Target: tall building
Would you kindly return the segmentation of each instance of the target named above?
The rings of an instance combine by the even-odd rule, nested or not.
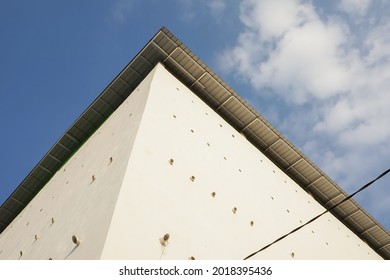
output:
[[[0,259],[242,259],[308,221],[345,198],[346,193],[296,148],[174,36],[166,28],[162,28],[61,137],[0,208]],[[387,231],[353,200],[348,200],[323,216],[250,258],[252,259],[390,259],[390,237]]]

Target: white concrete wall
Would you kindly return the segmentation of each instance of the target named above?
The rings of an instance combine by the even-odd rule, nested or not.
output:
[[[127,165],[148,95],[150,82],[154,73],[151,73],[130,96],[111,116],[85,143],[53,177],[31,202],[0,236],[0,259],[99,259],[102,251],[118,194],[120,190]],[[80,247],[76,247],[72,240],[74,234],[82,240]],[[93,182],[92,175],[96,178]],[[38,240],[34,239],[37,234]],[[20,251],[24,252],[22,257]],[[111,156],[113,160],[110,164]]]
[[[310,219],[325,210],[317,202],[196,96],[187,88],[165,70],[162,65],[158,65],[151,87],[150,94],[124,179],[103,253],[102,259],[186,259],[192,257],[196,259],[241,259]],[[261,259],[381,259],[378,255],[332,215],[328,214],[253,258]],[[159,241],[167,232],[170,236],[167,246],[162,246]],[[170,158],[174,160],[173,166],[169,162]],[[194,181],[189,180],[191,176],[195,177]]]
[[[163,68],[159,64],[140,86],[65,165],[53,178],[22,213],[0,236],[0,259],[189,259],[241,259],[315,216],[324,210],[321,206],[210,108]],[[381,259],[377,254],[334,217],[329,214],[254,257],[260,259]],[[82,238],[82,243],[77,248],[71,241],[72,234]],[[159,240],[166,234],[171,235],[164,247]],[[109,163],[109,157],[113,157],[113,163]],[[92,183],[92,174],[97,177]],[[50,224],[53,216],[56,223]],[[39,235],[38,241],[33,237]]]

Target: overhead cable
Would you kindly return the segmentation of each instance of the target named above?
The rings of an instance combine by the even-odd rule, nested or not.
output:
[[[331,207],[320,214],[311,219],[305,223],[296,228],[284,235],[278,238],[274,241],[245,257],[244,260],[246,260],[263,251],[271,246],[276,243],[277,243],[285,238],[290,235],[306,226],[332,210],[340,205],[346,201],[350,200],[351,198],[371,185],[378,180],[390,172],[390,168],[385,171],[373,180],[369,182],[353,193]]]

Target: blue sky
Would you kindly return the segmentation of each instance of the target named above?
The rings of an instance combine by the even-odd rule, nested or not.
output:
[[[173,33],[311,159],[343,188],[350,193],[390,167],[390,92],[390,3],[384,0],[351,0],[333,1],[275,0],[271,1],[185,0],[154,1],[150,0],[28,1],[5,0],[0,3],[0,125],[1,129],[0,204],[7,198],[62,134],[162,26],[166,26]],[[390,178],[386,177],[355,198],[363,207],[389,229],[390,225]]]

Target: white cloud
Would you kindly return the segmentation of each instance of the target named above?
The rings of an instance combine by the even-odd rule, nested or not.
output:
[[[354,16],[359,15],[357,16],[362,16],[366,14],[367,10],[369,7],[372,1],[373,0],[341,0],[339,4],[339,8],[345,12],[350,14]]]
[[[223,70],[233,72],[246,81],[261,95],[276,102],[283,100],[284,115],[281,122],[275,125],[294,138],[293,142],[302,148],[307,155],[344,187],[350,190],[357,188],[361,183],[385,169],[390,155],[390,60],[390,22],[386,12],[390,5],[384,2],[374,12],[372,0],[342,1],[338,9],[342,8],[349,16],[340,17],[339,9],[320,15],[316,12],[325,10],[309,1],[291,0],[242,0],[240,8],[240,18],[244,26],[234,46],[225,50],[218,59]],[[348,20],[352,14],[360,16],[362,24]],[[390,189],[381,194],[387,200],[390,196]],[[390,205],[387,205],[385,211],[390,212]],[[274,99],[270,92],[280,97]]]
[[[291,101],[298,103],[306,102],[313,95],[318,98],[325,98],[346,90],[348,86],[350,78],[347,70],[348,66],[342,61],[341,57],[345,54],[340,47],[344,42],[344,37],[341,30],[335,26],[326,25],[317,20],[305,23],[298,27],[292,28],[282,37],[277,42],[277,48],[270,53],[267,60],[259,65],[259,74],[251,78],[255,87],[260,88],[264,86],[270,86],[282,93],[289,90]]]
[[[369,66],[376,65],[384,63],[384,64],[389,65],[390,61],[390,22],[388,21],[381,25],[374,27],[368,35],[364,43],[365,48],[367,49],[369,53],[365,58],[366,61]]]
[[[304,4],[300,5],[297,0],[264,1],[264,0],[256,1],[258,0],[250,0],[241,2],[240,9],[240,18],[244,24],[260,34],[263,40],[267,40],[279,37],[292,28],[299,26],[303,23],[314,19],[316,16],[313,12],[311,6]]]
[[[281,0],[279,1],[243,1],[241,8],[241,18],[247,28],[239,36],[236,47],[228,50],[222,55],[221,60],[229,60],[230,64],[223,67],[232,69],[231,65],[238,66],[240,74],[248,79],[255,88],[271,87],[278,93],[285,95],[285,91],[290,93],[286,98],[293,102],[300,104],[308,101],[312,95],[321,98],[325,98],[347,90],[351,78],[348,71],[349,66],[347,62],[344,46],[347,42],[347,32],[344,27],[332,22],[324,23],[320,19],[311,5],[289,0]]]

